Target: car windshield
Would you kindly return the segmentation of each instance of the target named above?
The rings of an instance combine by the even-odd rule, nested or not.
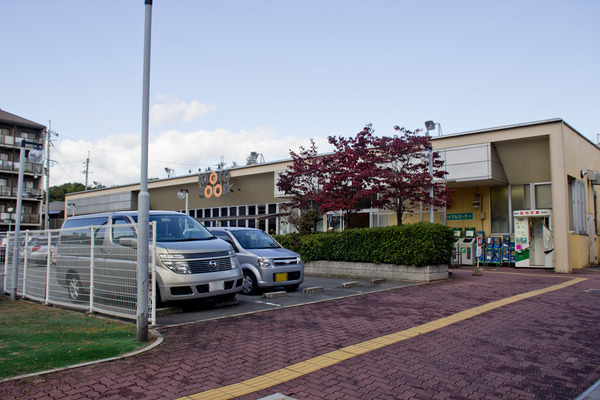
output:
[[[270,236],[264,232],[260,230],[237,230],[231,232],[243,248],[248,249],[280,248],[281,247],[277,241]]]
[[[214,239],[215,237],[200,223],[191,217],[183,214],[179,215],[172,214],[156,215],[149,215],[149,222],[156,222],[156,238],[157,242],[173,242],[180,241],[203,240]],[[137,217],[132,218],[137,222]]]

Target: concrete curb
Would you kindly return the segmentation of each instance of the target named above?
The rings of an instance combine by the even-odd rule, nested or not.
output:
[[[158,331],[151,329],[149,332],[158,339],[156,340],[149,345],[135,351],[118,356],[110,358],[99,360],[91,361],[74,365],[43,371],[7,378],[0,380],[0,383],[31,377],[38,376],[51,373],[83,367],[120,359],[126,358],[140,354],[150,350],[156,347],[162,343],[163,337]]]

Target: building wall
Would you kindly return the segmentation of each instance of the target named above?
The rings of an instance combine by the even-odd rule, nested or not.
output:
[[[554,264],[556,272],[567,272],[589,265],[590,235],[569,232],[569,179],[581,179],[581,169],[593,169],[600,172],[600,149],[588,141],[561,120],[553,120],[431,138],[434,148],[440,151],[448,162],[449,177],[448,186],[455,191],[451,195],[451,206],[445,210],[435,210],[434,222],[465,229],[474,227],[478,231],[483,230],[487,236],[512,233],[512,212],[520,208],[504,210],[505,218],[495,207],[496,201],[492,202],[492,196],[507,197],[510,184],[513,191],[522,190],[524,184],[542,184],[551,194],[547,198],[553,210]],[[271,206],[285,202],[286,198],[275,192],[275,173],[286,169],[290,160],[230,169],[231,192],[220,197],[204,198],[199,197],[198,174],[149,182],[150,209],[185,210],[185,201],[177,198],[177,192],[181,189],[188,190],[188,207],[194,217],[196,210],[224,209],[247,205],[263,205],[267,214],[272,213]],[[372,226],[397,225],[396,215],[388,210],[365,210],[370,216]],[[404,214],[403,223],[429,221],[429,208],[425,204],[421,210],[418,206]],[[593,195],[599,186],[592,186],[585,178],[586,188],[586,210],[588,214],[594,213]],[[139,184],[101,190],[102,195],[128,191],[137,196]],[[70,202],[89,196],[97,196],[101,193],[86,192],[68,196]],[[592,243],[596,251],[596,263],[600,248],[600,239]],[[325,231],[329,225],[325,216],[321,228]],[[472,206],[475,199],[480,201],[479,207]],[[507,228],[498,232],[498,226]]]
[[[594,145],[579,135],[569,126],[564,124],[565,138],[565,152],[568,156],[565,161],[565,167],[566,173],[569,177],[583,181],[586,188],[586,214],[595,214],[594,203],[594,193],[600,194],[600,185],[592,185],[586,177],[581,178],[581,171],[590,169],[600,173],[600,152],[597,146]],[[587,229],[585,234],[581,234],[570,232],[570,238],[569,242],[572,250],[570,258],[570,263],[576,268],[581,268],[589,265],[590,235],[595,249],[595,263],[598,263],[600,251],[600,237],[597,228],[595,234]],[[596,221],[596,227],[598,226],[598,221]]]

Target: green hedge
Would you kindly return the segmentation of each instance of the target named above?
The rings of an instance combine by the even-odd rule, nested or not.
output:
[[[329,232],[301,236],[297,234],[275,235],[276,240],[283,246],[299,253],[305,262],[317,260],[383,263],[420,266],[442,264],[450,264],[452,258],[454,242],[454,233],[451,228],[439,224],[423,223],[375,228],[350,229],[339,233]]]

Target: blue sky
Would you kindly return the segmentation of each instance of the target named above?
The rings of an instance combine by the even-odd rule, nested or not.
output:
[[[422,130],[424,120],[438,121],[446,134],[561,117],[595,143],[600,127],[596,120],[600,104],[598,72],[600,68],[600,2],[595,0],[547,1],[442,1],[324,0],[252,1],[154,0],[152,15],[151,109],[149,176],[165,178],[164,166],[174,169],[179,176],[220,162],[244,164],[250,151],[262,153],[267,161],[281,160],[314,137],[321,151],[329,151],[326,141],[328,135],[352,136],[370,122],[378,135],[393,135],[393,125]],[[90,151],[89,182],[97,181],[109,186],[139,181],[139,144],[141,132],[144,0],[0,0],[2,58],[0,62],[0,109],[48,126],[58,133],[52,152],[51,186],[72,181],[84,182],[83,163]]]

